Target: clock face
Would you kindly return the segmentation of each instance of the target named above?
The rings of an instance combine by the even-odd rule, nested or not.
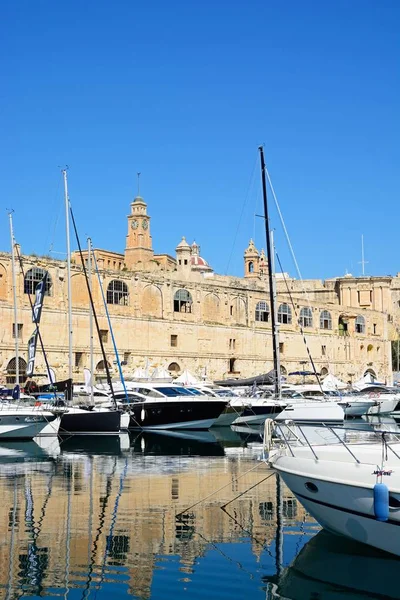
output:
[[[131,227],[132,229],[136,229],[138,226],[138,222],[137,220],[133,220],[132,222],[131,220]]]
[[[145,231],[148,227],[148,222],[145,220],[142,221],[142,226]]]

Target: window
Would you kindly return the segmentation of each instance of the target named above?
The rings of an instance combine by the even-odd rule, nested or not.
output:
[[[357,316],[355,323],[355,329],[356,333],[359,333],[364,334],[365,332],[365,320],[363,316]]]
[[[230,316],[233,316],[233,305],[230,305]]]
[[[183,264],[182,263],[181,259],[179,259],[178,262],[179,265]]]
[[[234,339],[229,339],[229,348],[230,350],[234,350],[236,345],[236,340]]]
[[[177,347],[178,343],[178,336],[174,334],[170,336],[170,343],[171,347]]]
[[[179,479],[177,478],[172,478],[171,483],[171,499],[174,500],[179,500]]]
[[[231,358],[230,360],[229,358],[229,373],[235,373],[235,366],[236,360],[235,358]]]
[[[321,352],[322,356],[326,356],[326,345],[322,345],[321,348]]]
[[[269,319],[269,307],[266,301],[261,301],[257,303],[255,313],[255,319],[256,321],[267,322]]]
[[[274,510],[273,503],[270,501],[266,501],[268,502],[263,502],[259,503],[259,513],[262,520],[268,521],[272,521],[274,516]]]
[[[24,294],[33,294],[35,291],[37,286],[42,280],[47,272],[47,277],[45,291],[45,295],[51,295],[51,287],[52,285],[51,278],[48,272],[41,268],[35,267],[27,272],[25,276],[24,283]]]
[[[100,334],[101,340],[103,343],[108,343],[108,330],[100,330]]]
[[[279,306],[278,313],[278,323],[285,324],[291,324],[292,322],[292,318],[291,309],[288,304],[284,303]]]
[[[282,507],[282,511],[283,517],[288,519],[292,519],[296,518],[297,514],[297,502],[295,498],[291,498],[287,499],[284,499],[283,502]]]
[[[303,327],[312,327],[312,311],[310,307],[305,307],[300,310],[299,324]]]
[[[125,364],[128,364],[130,360],[131,354],[130,352],[124,352],[124,356],[123,361]]]
[[[23,324],[19,323],[17,325],[17,335],[18,339],[22,339],[22,336]],[[16,336],[16,330],[15,323],[13,323],[12,332],[12,337],[15,338]]]
[[[253,262],[249,262],[248,268],[248,272],[251,273],[255,272],[254,271],[254,264]]]
[[[6,369],[7,374],[6,379],[6,383],[11,384],[15,384],[16,368],[16,359],[14,356],[9,362]],[[18,361],[19,371],[19,384],[24,383],[26,379],[26,375],[25,375],[27,364],[23,358],[19,357]]]
[[[169,371],[176,374],[180,371],[180,366],[175,361],[168,366],[168,371]]]
[[[96,370],[100,372],[104,372],[106,369],[106,365],[104,361],[105,360],[100,360],[96,367]],[[110,368],[111,368],[111,366],[107,361],[107,367]]]
[[[377,332],[377,325],[375,322],[373,325],[373,334],[375,334],[376,336]]]
[[[186,259],[184,259],[184,265],[187,265],[188,264],[188,260]]]
[[[188,291],[184,289],[180,289],[175,293],[174,298],[174,312],[185,313],[192,313],[192,299],[191,295]]]
[[[128,301],[129,295],[127,284],[125,282],[117,280],[112,280],[109,284],[107,290],[107,304],[124,305],[128,305]]]
[[[80,367],[82,366],[82,362],[83,354],[82,352],[76,352],[75,355],[75,367],[79,368]]]
[[[279,342],[279,353],[282,354],[284,353],[284,344],[283,342]]]
[[[326,310],[323,310],[320,314],[320,328],[322,329],[326,329],[331,330],[332,328],[332,320],[330,312]]]

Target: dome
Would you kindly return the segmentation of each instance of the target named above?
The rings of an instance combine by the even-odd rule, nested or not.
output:
[[[202,256],[196,255],[192,255],[190,259],[190,261],[191,265],[200,266],[202,266],[210,268],[206,260],[201,257]]]
[[[133,201],[133,203],[137,204],[141,204],[146,205],[145,201],[144,200],[141,196],[136,196]]]

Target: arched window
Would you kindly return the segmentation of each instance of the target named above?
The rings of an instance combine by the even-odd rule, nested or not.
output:
[[[14,356],[9,362],[6,369],[7,374],[6,379],[6,384],[11,384],[15,383],[16,369],[16,359]],[[18,361],[19,369],[19,383],[23,383],[26,378],[26,371],[27,363],[23,358],[19,357]]]
[[[322,310],[320,314],[320,328],[322,329],[326,329],[331,330],[332,328],[332,320],[330,312],[326,310]]]
[[[256,321],[267,322],[269,319],[269,307],[266,301],[261,301],[257,303],[255,313],[255,319]]]
[[[175,293],[174,298],[174,312],[185,313],[192,313],[192,303],[193,303],[191,295],[188,291],[184,289],[180,289]]]
[[[96,367],[96,370],[100,372],[104,372],[106,369],[106,368],[104,360],[100,360]],[[110,370],[111,366],[109,362],[107,360],[107,365]]]
[[[300,312],[299,323],[302,327],[312,327],[312,311],[310,307],[303,307]]]
[[[129,294],[127,285],[125,282],[118,280],[112,280],[109,284],[107,290],[107,304],[128,305]]]
[[[248,269],[249,273],[253,273],[254,271],[254,264],[253,262],[249,262],[248,267]]]
[[[47,271],[38,267],[33,267],[25,274],[24,285],[24,294],[34,294],[37,286],[42,280],[44,276],[47,272],[47,277],[45,291],[45,295],[51,295],[51,291],[52,283],[50,275]]]
[[[355,329],[356,333],[359,333],[364,334],[365,332],[365,317],[358,315],[355,322]]]
[[[287,369],[282,365],[280,365],[280,372],[282,376],[287,376]]]
[[[279,306],[278,313],[278,322],[282,324],[291,324],[292,322],[292,315],[290,306],[286,303],[284,303]]]
[[[172,373],[176,374],[180,371],[180,367],[178,363],[174,362],[172,362],[168,367],[168,371],[172,372]]]
[[[324,368],[321,368],[320,372],[320,376],[322,377],[326,377],[328,374],[328,369],[326,367],[322,367]]]

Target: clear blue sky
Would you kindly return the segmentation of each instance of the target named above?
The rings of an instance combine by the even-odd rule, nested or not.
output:
[[[68,164],[70,196],[83,240],[90,233],[95,246],[123,252],[127,230],[126,216],[136,191],[136,172],[141,171],[141,193],[147,202],[155,251],[172,254],[182,235],[199,243],[204,256],[219,273],[242,274],[243,250],[254,233],[257,247],[265,246],[262,221],[253,215],[262,211],[257,146],[264,142],[267,163],[303,276],[323,278],[361,272],[361,234],[365,234],[366,274],[394,274],[400,270],[399,231],[399,149],[400,3],[396,0],[311,0],[251,0],[247,2],[205,1],[135,2],[131,0],[95,1],[4,0],[1,11],[0,38],[1,70],[0,117],[1,136],[0,185],[3,216],[0,220],[1,250],[10,250],[6,208],[13,207],[15,232],[24,253],[65,252],[60,165]],[[295,274],[277,217],[272,209],[277,247],[286,271]]]

